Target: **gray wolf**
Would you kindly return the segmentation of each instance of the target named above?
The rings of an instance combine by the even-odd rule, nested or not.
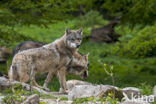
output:
[[[43,46],[39,48],[35,48],[27,50],[25,50],[16,54],[13,59],[12,62],[12,64],[9,71],[9,77],[10,81],[14,80],[18,80],[21,82],[25,82],[29,80],[30,79],[31,80],[33,84],[37,86],[37,84],[34,78],[36,72],[48,72],[48,75],[44,83],[43,88],[47,90],[47,86],[51,79],[54,73],[55,75],[56,71],[58,74],[61,90],[60,92],[62,93],[66,93],[66,76],[65,78],[66,73],[66,69],[72,58],[73,54],[77,52],[77,48],[80,46],[82,39],[82,29],[76,30],[72,30],[66,29],[65,34],[60,38],[49,44]]]
[[[15,54],[16,54],[21,51],[33,48],[38,48],[46,44],[47,43],[35,41],[25,41],[20,43],[13,49],[13,50],[12,54],[14,58]]]
[[[80,76],[82,80],[83,79],[84,79],[88,77],[88,71],[89,63],[88,58],[89,54],[83,55],[78,52],[77,52],[73,55],[72,59],[67,67],[66,72],[70,74],[74,74]],[[60,87],[60,93],[62,89]]]
[[[84,69],[88,69],[86,67],[87,64],[90,65],[87,63],[88,64],[85,63],[84,65],[83,61],[87,61],[87,62],[89,61],[87,60],[86,60],[83,58],[81,53],[77,51],[77,53],[75,53],[72,59],[72,60],[68,66],[67,65],[67,70],[66,70],[69,74],[73,74],[80,75],[83,80],[84,79],[88,76],[87,72],[88,74],[88,70],[86,70],[82,76],[81,74],[84,72],[81,71],[85,71]],[[13,56],[19,52],[23,51],[24,50],[35,48],[38,48],[42,46],[47,44],[47,43],[35,41],[26,41],[19,43],[15,48],[13,51]],[[79,61],[82,60],[81,62]]]
[[[67,67],[67,71],[69,74],[73,74],[78,75],[83,79],[86,79],[84,78],[88,77],[88,71],[89,63],[88,59],[89,53],[85,55],[83,55],[77,51],[73,56],[72,59]]]

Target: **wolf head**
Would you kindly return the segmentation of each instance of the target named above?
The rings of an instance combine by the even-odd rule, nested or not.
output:
[[[71,74],[79,75],[82,79],[86,79],[84,78],[88,77],[88,69],[89,65],[88,56],[90,54],[82,55],[79,53],[77,53],[77,54],[73,56],[72,60],[69,65],[67,69],[67,72]]]
[[[82,29],[76,30],[71,30],[67,28],[66,31],[65,35],[66,33],[66,42],[68,47],[73,48],[79,48],[80,45],[82,40]]]

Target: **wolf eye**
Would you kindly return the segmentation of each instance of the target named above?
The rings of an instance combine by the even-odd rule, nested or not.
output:
[[[89,67],[90,62],[89,64],[88,62],[87,67]]]
[[[81,38],[78,38],[78,40],[81,40]]]
[[[74,41],[74,39],[71,39],[71,41]]]

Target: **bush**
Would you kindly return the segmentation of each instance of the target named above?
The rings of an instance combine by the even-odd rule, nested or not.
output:
[[[137,36],[135,36],[126,43],[118,43],[114,49],[115,50],[114,53],[117,54],[121,55],[122,56],[126,56],[135,58],[142,57],[142,58],[145,57],[151,57],[156,56],[156,25],[152,26],[148,26],[139,31],[136,35]]]
[[[12,30],[8,32],[4,31],[0,31],[0,35],[1,33],[0,38],[0,46],[12,47],[14,44],[15,43],[20,41],[31,40],[37,40],[35,39],[34,39],[28,36],[24,36],[24,35],[17,32],[17,31]]]
[[[80,16],[79,19],[75,22],[75,26],[73,27],[91,27],[95,25],[102,25],[107,23],[108,22],[104,20],[102,16],[101,14],[100,16],[100,13],[96,11],[91,11],[89,12],[83,16]]]

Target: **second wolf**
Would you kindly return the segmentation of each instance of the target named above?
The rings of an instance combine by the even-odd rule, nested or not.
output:
[[[42,46],[47,44],[43,42],[33,41],[26,41],[22,42],[15,47],[12,52],[13,58],[15,55],[16,54],[19,52],[29,49],[42,47]]]
[[[9,71],[9,76],[10,80],[19,80],[20,82],[24,82],[28,81],[31,74],[31,81],[32,79],[33,83],[36,83],[34,77],[37,71],[38,72],[49,72],[44,84],[43,88],[47,89],[47,86],[50,81],[52,76],[57,72],[58,73],[60,85],[62,90],[60,91],[63,93],[67,92],[66,91],[66,80],[65,75],[68,64],[70,63],[73,55],[74,54],[77,52],[77,48],[80,46],[81,40],[81,34],[82,30],[81,29],[76,31],[72,30],[66,29],[66,32],[64,36],[52,43],[39,48],[31,49],[20,52],[15,55],[13,59],[11,67]],[[89,56],[84,56],[87,57]]]

